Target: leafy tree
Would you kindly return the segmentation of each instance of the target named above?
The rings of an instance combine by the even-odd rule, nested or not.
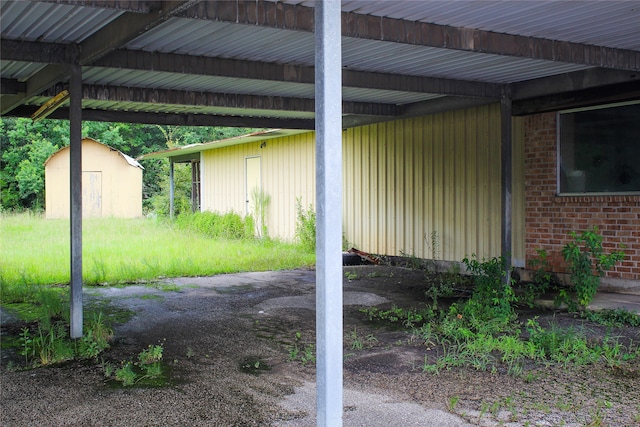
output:
[[[52,120],[48,119],[36,122],[22,118],[0,118],[0,209],[21,209],[30,208],[41,209],[44,201],[44,161],[55,151],[69,145],[69,122],[65,120]],[[142,124],[97,122],[85,121],[82,125],[83,136],[92,138],[112,147],[134,158],[153,152],[175,147],[227,138],[252,132],[257,129],[245,128],[196,127],[163,126]],[[165,159],[141,161],[145,170],[143,174],[143,202],[146,210],[154,209],[153,204],[160,202],[153,197],[164,195],[168,207],[168,161]],[[190,172],[175,169],[180,182],[176,182],[176,191],[185,187],[185,195],[190,197]]]
[[[53,152],[69,143],[69,129],[67,123],[55,120],[49,120],[34,123],[29,119],[2,119],[0,123],[0,202],[2,209],[19,209],[28,208],[41,209],[44,198],[44,162]]]
[[[17,182],[21,200],[28,204],[28,207],[38,210],[42,209],[44,205],[44,190],[45,186],[44,179],[44,170],[43,166],[45,162],[53,153],[57,151],[58,147],[45,139],[35,139],[27,149],[27,158],[21,161],[18,165],[15,178]]]

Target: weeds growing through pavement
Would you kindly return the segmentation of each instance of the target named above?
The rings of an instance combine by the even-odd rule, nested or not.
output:
[[[436,281],[435,288],[425,293],[426,303],[421,309],[393,307],[385,311],[374,307],[361,310],[371,322],[405,328],[411,333],[412,341],[421,340],[430,353],[424,356],[423,371],[436,374],[443,370],[464,366],[484,371],[502,370],[514,376],[524,376],[525,381],[536,380],[525,370],[525,366],[557,364],[563,366],[581,366],[598,363],[611,367],[618,367],[622,364],[640,357],[640,347],[631,341],[623,343],[611,334],[596,340],[587,338],[586,330],[573,327],[565,328],[553,323],[543,327],[535,317],[522,321],[518,320],[516,306],[523,303],[515,297],[512,283],[506,280],[507,274],[504,258],[494,258],[481,261],[473,257],[462,261],[473,275],[474,285],[471,297],[451,303],[448,307],[440,307],[439,296],[450,293],[455,286],[443,285],[443,281]],[[588,314],[583,312],[583,316],[610,326],[635,325],[638,320],[637,316],[626,312],[617,311]],[[352,338],[353,345],[359,342]]]
[[[296,332],[293,344],[289,348],[289,359],[292,361],[299,361],[304,367],[308,364],[315,364],[316,360],[315,351],[315,346],[312,344],[303,342],[302,338],[302,334],[300,332]]]
[[[163,359],[164,347],[161,343],[157,345],[150,345],[137,355],[137,361],[127,360],[120,362],[120,367],[116,368],[110,363],[102,363],[103,372],[105,377],[119,382],[124,386],[132,386],[146,380],[154,380],[162,377],[164,373],[162,363]]]
[[[32,328],[22,327],[18,341],[20,355],[24,356],[24,367],[34,367],[53,364],[74,359],[94,359],[102,352],[109,347],[109,343],[113,336],[113,331],[105,322],[100,312],[85,324],[85,334],[79,340],[73,340],[68,337],[69,324],[63,321],[52,322],[50,318],[43,318],[36,322]]]

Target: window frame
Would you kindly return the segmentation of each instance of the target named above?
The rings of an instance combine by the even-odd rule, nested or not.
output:
[[[574,108],[570,109],[562,110],[556,112],[556,196],[561,197],[572,197],[581,196],[585,197],[604,196],[640,196],[640,190],[636,191],[626,191],[622,192],[608,191],[609,192],[599,191],[571,192],[562,192],[561,183],[562,176],[561,173],[562,160],[561,149],[561,116],[564,114],[579,113],[579,112],[613,108],[631,105],[640,105],[640,100],[632,100],[623,102],[604,104],[600,104],[587,107]]]

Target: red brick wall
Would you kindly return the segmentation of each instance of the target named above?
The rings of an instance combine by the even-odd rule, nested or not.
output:
[[[625,279],[640,280],[640,196],[602,196],[566,197],[556,196],[557,187],[556,174],[556,113],[546,113],[525,117],[525,217],[526,259],[528,267],[531,259],[536,257],[536,248],[543,248],[547,251],[554,272],[566,272],[566,266],[560,252],[563,245],[570,240],[568,234],[571,230],[579,232],[597,225],[604,238],[603,245],[608,253],[620,243],[625,244],[626,259],[612,271],[607,273],[607,277]]]

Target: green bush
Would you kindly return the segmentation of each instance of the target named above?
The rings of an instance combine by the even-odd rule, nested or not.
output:
[[[580,306],[585,307],[591,302],[597,291],[600,282],[600,278],[605,275],[606,271],[612,269],[616,263],[624,259],[625,254],[622,250],[614,251],[609,254],[604,253],[602,243],[603,237],[598,233],[598,229],[595,225],[591,230],[586,230],[579,235],[574,231],[570,232],[569,234],[573,241],[566,244],[562,249],[562,254],[569,267],[571,281],[575,287],[577,302]],[[567,303],[573,302],[575,306],[575,302],[569,300]]]
[[[206,212],[184,213],[177,217],[175,223],[178,228],[184,229],[213,238],[232,239],[253,238],[253,222],[252,218],[243,218],[239,215],[233,212],[222,214],[215,212],[204,211]]]
[[[465,317],[472,319],[479,324],[490,322],[505,326],[516,318],[513,304],[516,300],[512,285],[512,280],[506,280],[507,274],[506,261],[504,257],[494,257],[488,260],[478,261],[474,255],[471,259],[465,258],[463,262],[469,272],[473,273],[475,286],[471,298],[463,305],[462,310]]]

